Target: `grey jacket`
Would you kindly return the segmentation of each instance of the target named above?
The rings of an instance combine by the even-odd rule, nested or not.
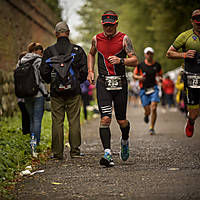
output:
[[[22,56],[21,60],[19,60],[16,66],[16,68],[19,67],[19,62],[24,63],[33,59],[35,59],[34,63],[33,64],[36,80],[36,82],[39,86],[39,87],[43,92],[43,93],[39,90],[36,96],[34,97],[39,97],[43,95],[44,94],[47,94],[47,90],[44,84],[44,82],[41,77],[39,68],[40,68],[41,63],[42,59],[43,58],[39,55],[34,53],[28,53],[23,57]]]

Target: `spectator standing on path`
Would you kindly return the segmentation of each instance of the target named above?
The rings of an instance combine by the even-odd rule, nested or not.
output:
[[[167,76],[167,77],[163,79],[162,84],[163,89],[165,94],[166,100],[166,102],[169,108],[171,108],[174,104],[174,87],[175,87],[174,83],[170,78],[170,76]]]
[[[175,86],[177,90],[176,97],[176,102],[178,107],[180,111],[185,113],[186,115],[187,113],[187,107],[185,102],[187,101],[186,98],[186,96],[184,88],[183,73],[182,71],[178,74]]]
[[[89,104],[90,106],[90,102],[93,101],[94,101],[94,95],[95,85],[91,84],[89,84],[88,90],[89,100]]]
[[[72,158],[79,157],[83,155],[80,151],[81,139],[80,116],[81,100],[81,96],[80,83],[87,79],[87,59],[86,55],[84,51],[80,46],[71,44],[69,39],[69,35],[70,31],[68,25],[63,21],[56,24],[55,29],[55,34],[57,38],[57,43],[45,49],[42,62],[41,68],[41,72],[42,76],[46,83],[50,83],[51,108],[52,112],[52,158],[57,159],[63,159],[64,143],[64,124],[65,112],[66,112],[69,125],[69,134],[70,154]],[[67,57],[67,52],[68,50],[68,55],[74,59],[72,65],[70,69],[75,75],[75,79],[77,82],[73,91],[68,92],[68,85],[57,84],[56,81],[55,76],[57,72],[48,62],[55,57],[55,50],[58,54],[57,58],[62,55]],[[61,62],[58,67],[61,71],[63,65]]]
[[[40,74],[40,70],[39,69],[41,64],[43,52],[43,48],[41,44],[39,43],[31,42],[28,46],[28,52],[26,55],[22,57],[21,62],[22,63],[24,63],[32,60],[35,59],[33,63],[34,70],[36,79],[37,85],[39,85],[39,90],[35,97],[26,97],[25,100],[25,105],[27,110],[29,114],[30,122],[30,127],[31,139],[30,144],[31,142],[31,148],[33,157],[37,157],[36,147],[38,146],[40,142],[41,126],[43,116],[44,112],[44,94],[48,94]]]
[[[87,107],[89,104],[89,97],[88,93],[89,85],[89,81],[87,80],[82,83],[81,84],[81,93],[83,106],[84,116],[85,120],[87,120]]]
[[[129,98],[129,103],[130,103],[135,107],[137,107],[139,105],[139,101],[138,103],[139,97],[138,99],[140,90],[139,83],[139,81],[134,78],[130,81],[129,86],[129,94],[130,92],[129,96],[130,100]]]
[[[24,98],[18,98],[18,105],[20,109],[22,117],[22,130],[23,134],[30,134],[30,121],[29,114],[25,106],[25,102]],[[25,52],[21,52],[19,56],[18,62],[16,66],[16,68],[18,67],[21,61],[22,57],[26,55],[27,51],[23,51]]]
[[[151,114],[151,121],[150,125],[149,132],[151,135],[155,134],[155,125],[157,117],[157,106],[160,101],[159,94],[159,89],[157,85],[156,76],[160,77],[159,78],[159,81],[162,81],[162,72],[161,65],[157,62],[153,60],[154,52],[153,48],[151,47],[145,47],[144,52],[145,60],[138,65],[135,69],[132,76],[140,81],[140,96],[142,104],[144,108],[144,119],[145,123],[148,123],[150,114]]]
[[[175,59],[184,59],[184,83],[186,92],[187,102],[188,115],[187,116],[188,118],[185,127],[185,132],[186,136],[191,137],[193,136],[195,120],[198,118],[200,111],[200,9],[195,9],[192,14],[191,21],[193,28],[182,33],[178,36],[168,50],[166,55],[168,58]],[[179,52],[179,48],[183,50],[183,52]]]
[[[129,136],[130,124],[126,117],[127,101],[128,91],[128,87],[127,80],[125,74],[125,65],[130,66],[137,66],[137,58],[134,51],[130,38],[125,34],[117,31],[118,22],[118,18],[117,14],[113,10],[108,10],[102,15],[101,22],[103,26],[103,32],[94,36],[92,40],[92,45],[89,52],[88,57],[88,78],[89,82],[94,84],[94,75],[95,55],[98,51],[98,72],[97,85],[96,83],[98,105],[101,116],[100,125],[99,129],[101,141],[104,149],[104,155],[100,161],[100,165],[103,165],[107,167],[111,167],[115,165],[114,164],[111,153],[111,137],[110,126],[112,115],[112,101],[114,104],[114,109],[116,118],[121,130],[122,135],[121,142],[121,158],[124,162],[128,159],[129,155]]]

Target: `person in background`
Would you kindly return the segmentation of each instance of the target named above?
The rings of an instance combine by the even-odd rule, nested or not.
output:
[[[32,42],[28,45],[27,50],[28,48],[28,53],[24,56],[22,58],[20,63],[24,63],[32,60],[35,59],[33,63],[34,70],[36,79],[37,85],[39,85],[39,90],[35,97],[29,97],[25,98],[25,105],[27,110],[29,114],[30,122],[30,127],[31,139],[30,143],[31,145],[31,149],[33,157],[37,157],[37,153],[36,148],[39,145],[40,141],[41,130],[41,126],[44,110],[44,95],[47,95],[47,91],[40,75],[40,71],[39,68],[41,64],[43,52],[43,48],[41,44],[39,43]]]
[[[144,108],[144,122],[147,123],[149,122],[149,117],[151,113],[151,121],[149,129],[149,133],[152,135],[155,134],[155,125],[157,117],[157,106],[160,101],[159,94],[159,89],[157,85],[156,77],[158,76],[159,78],[159,82],[162,81],[162,72],[161,65],[153,59],[154,53],[154,49],[151,47],[145,47],[144,52],[145,60],[139,64],[138,65],[135,69],[133,73],[133,78],[138,79],[140,82],[140,96],[143,108]]]
[[[165,94],[166,100],[166,102],[169,108],[172,108],[170,107],[174,106],[174,90],[175,86],[173,81],[170,78],[170,76],[167,76],[167,77],[163,79],[162,84],[163,90]]]
[[[81,85],[81,93],[83,106],[84,116],[84,117],[86,121],[88,117],[87,114],[87,107],[89,104],[89,97],[88,93],[89,87],[89,81],[88,80],[84,81],[83,83],[81,83],[80,87]]]
[[[90,102],[94,100],[94,96],[92,95],[94,95],[94,91],[96,87],[95,86],[94,84],[89,84],[88,90],[88,94],[89,98],[88,96],[89,100],[89,105],[91,105],[91,103]]]
[[[121,147],[121,151],[120,156],[123,161],[127,161],[129,157],[129,136],[130,124],[126,117],[127,102],[128,94],[128,85],[127,80],[125,74],[125,65],[133,67],[137,65],[137,58],[133,49],[131,40],[126,34],[117,31],[118,21],[118,15],[114,11],[111,10],[104,12],[101,18],[101,22],[103,27],[103,32],[94,36],[92,40],[92,44],[88,56],[88,79],[91,84],[94,84],[94,76],[95,56],[98,52],[98,72],[97,85],[96,83],[98,105],[101,116],[99,131],[101,140],[104,150],[104,156],[100,160],[100,165],[108,167],[114,167],[114,162],[112,158],[111,147],[111,135],[110,126],[112,115],[112,107],[114,104],[115,115],[121,131],[122,137],[120,142]]]
[[[187,114],[187,108],[186,103],[187,99],[186,101],[186,96],[184,88],[183,73],[182,71],[178,74],[177,79],[175,84],[176,90],[177,88],[176,99],[175,97],[177,105],[177,106],[181,112],[185,112],[183,113]]]
[[[130,103],[135,107],[137,107],[139,103],[138,101],[139,99],[138,100],[140,90],[139,83],[139,81],[134,78],[130,81],[129,85],[129,89],[130,97],[129,103]]]
[[[29,114],[25,106],[25,102],[24,98],[18,98],[18,105],[20,109],[22,117],[22,133],[25,134],[30,134],[30,121]],[[19,56],[17,66],[15,67],[19,66],[19,64],[21,61],[22,57],[26,55],[27,51],[22,51],[24,52],[21,52]]]
[[[193,28],[186,31],[180,34],[169,48],[166,54],[167,57],[171,59],[184,59],[184,86],[186,91],[187,107],[188,112],[187,117],[188,118],[185,127],[185,133],[187,137],[192,137],[194,132],[194,129],[195,121],[198,117],[200,113],[200,9],[197,9],[192,12],[191,21]],[[179,51],[181,48],[183,51]]]

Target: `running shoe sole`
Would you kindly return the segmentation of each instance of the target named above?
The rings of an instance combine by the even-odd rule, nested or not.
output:
[[[101,157],[100,164],[101,165],[102,165],[106,167],[113,167],[114,165],[114,164],[113,160],[110,161],[103,157],[102,159]]]

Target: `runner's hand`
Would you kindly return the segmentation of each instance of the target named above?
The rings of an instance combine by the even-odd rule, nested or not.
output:
[[[138,80],[143,81],[147,78],[146,77],[142,75],[140,75],[139,77],[138,75]]]
[[[120,64],[120,58],[116,56],[109,56],[108,59],[111,64]]]
[[[94,77],[94,72],[90,71],[91,72],[88,72],[87,80],[91,83],[89,84],[93,84],[94,85],[95,84]]]
[[[196,50],[188,50],[185,55],[186,58],[194,58],[196,53]]]

